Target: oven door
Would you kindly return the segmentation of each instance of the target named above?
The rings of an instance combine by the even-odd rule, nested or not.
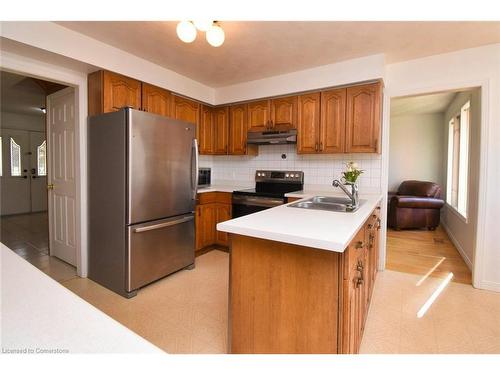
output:
[[[281,205],[285,203],[285,198],[277,198],[265,197],[253,196],[239,195],[233,194],[232,201],[232,214],[233,218],[239,217],[258,212],[263,210]]]

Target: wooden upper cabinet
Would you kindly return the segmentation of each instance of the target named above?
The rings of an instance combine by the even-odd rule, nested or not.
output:
[[[124,107],[129,106],[135,109],[141,109],[141,82],[112,72],[104,71],[103,76],[104,106],[104,113],[116,111]]]
[[[297,108],[298,96],[287,97],[274,99],[271,100],[271,122],[270,127],[278,129],[288,129],[297,127]]]
[[[347,87],[346,124],[346,147],[345,152],[350,153],[379,153],[381,113],[380,109],[381,97],[381,82],[378,83]]]
[[[200,123],[198,135],[199,135],[199,154],[209,155],[214,153],[214,149],[215,129],[213,121],[213,108],[203,105],[201,107]]]
[[[141,109],[141,82],[125,76],[115,73],[101,70],[90,74],[88,77],[88,109],[89,115],[94,115],[104,113],[117,111],[124,107],[129,106],[135,109]]]
[[[200,104],[192,100],[174,95],[173,103],[172,116],[173,118],[195,124],[196,130],[196,138],[200,144],[199,126],[200,112]]]
[[[245,155],[246,153],[247,129],[248,131],[247,122],[247,107],[246,103],[241,105],[236,105],[230,106],[229,111],[229,154],[234,155]]]
[[[223,155],[228,153],[229,132],[229,107],[218,107],[213,110],[213,119],[215,131],[214,146],[214,153],[219,155]]]
[[[262,100],[248,103],[248,131],[254,131],[258,132],[268,130],[270,126],[270,115],[269,100]]]
[[[160,115],[165,116],[171,117],[171,115],[173,100],[171,93],[167,90],[146,83],[142,83],[142,108],[144,111]]]
[[[346,88],[321,92],[321,129],[319,150],[323,153],[340,153],[344,152],[345,136],[345,121],[346,99]]]
[[[198,126],[200,113],[199,114],[200,107],[199,103],[189,99],[177,96],[174,96],[173,105],[172,117],[176,119],[192,123]]]
[[[297,153],[315,153],[319,151],[320,121],[320,94],[318,91],[317,93],[305,94],[298,97],[298,122]]]

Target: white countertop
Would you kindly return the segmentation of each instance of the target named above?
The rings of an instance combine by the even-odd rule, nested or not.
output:
[[[343,252],[358,231],[381,200],[382,194],[367,194],[359,196],[363,202],[355,213],[345,213],[287,207],[290,205],[283,205],[217,224],[217,230],[225,232],[298,245],[332,251]],[[323,195],[310,192],[302,196]],[[329,192],[326,196],[343,196]]]
[[[35,354],[37,349],[62,350],[72,353],[165,353],[158,348],[91,305],[52,279],[13,252],[4,245],[0,243],[1,252],[2,330],[1,345],[3,350],[33,350]]]

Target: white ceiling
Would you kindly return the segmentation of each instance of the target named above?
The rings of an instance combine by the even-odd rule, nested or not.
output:
[[[2,112],[9,112],[27,115],[43,116],[43,112],[39,108],[45,107],[45,101],[46,95],[43,89],[30,78],[23,76],[3,71],[0,71],[0,85],[1,93],[0,108]]]
[[[283,22],[232,22],[227,21],[220,23],[226,32],[226,41],[221,47],[215,48],[209,45],[199,31],[196,41],[188,45],[177,38],[175,29],[177,22],[76,22],[57,22],[63,26],[138,56],[212,87],[219,87],[291,72],[369,55],[385,53],[387,63],[391,63],[478,46],[500,42],[500,22]]]
[[[396,98],[391,100],[390,113],[391,117],[394,116],[409,115],[424,114],[441,113],[445,111],[453,100],[457,94],[457,92],[443,92],[434,94]]]

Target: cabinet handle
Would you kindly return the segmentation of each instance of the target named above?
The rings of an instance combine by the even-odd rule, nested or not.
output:
[[[365,245],[363,241],[357,241],[355,245],[355,248],[358,249],[365,247]]]
[[[356,280],[356,288],[358,288],[363,285],[364,281],[362,277],[358,278]]]
[[[315,146],[315,150],[317,153],[318,149],[318,143],[316,143]]]
[[[320,142],[320,151],[323,151],[323,144],[324,143]]]
[[[361,261],[358,261],[358,263],[356,267],[356,270],[360,272],[362,272],[364,268],[364,267]]]

